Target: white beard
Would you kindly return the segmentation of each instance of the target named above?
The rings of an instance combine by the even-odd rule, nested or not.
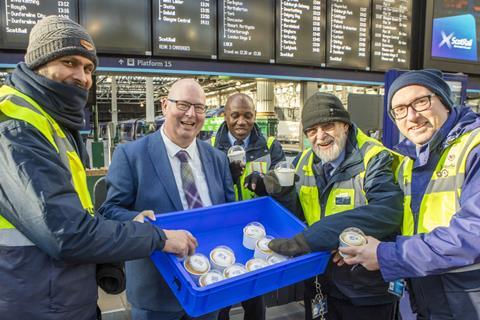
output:
[[[322,163],[331,162],[337,159],[340,155],[342,151],[345,147],[347,139],[347,134],[345,133],[337,139],[334,139],[334,141],[332,145],[326,150],[321,150],[316,144],[312,146],[312,148],[315,154],[321,159]]]

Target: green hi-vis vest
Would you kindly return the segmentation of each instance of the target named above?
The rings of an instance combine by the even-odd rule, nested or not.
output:
[[[240,198],[238,187],[237,185],[234,185],[235,196],[236,200],[246,200],[254,198],[256,195],[255,193],[244,187],[244,182],[246,177],[255,171],[263,174],[267,173],[271,165],[271,157],[269,153],[263,156],[253,160],[254,161],[247,161],[243,175],[239,178],[239,183],[241,191],[241,196]],[[267,137],[267,148],[269,151],[272,145],[275,140],[275,137]],[[211,145],[213,146],[215,145],[216,137],[211,137]]]
[[[69,170],[71,174],[71,181],[83,207],[86,211],[93,215],[94,211],[90,195],[87,186],[85,170],[81,160],[56,121],[47,114],[34,100],[15,89],[5,85],[0,88],[0,112],[10,118],[24,121],[31,125],[41,132],[60,156],[62,162]],[[20,246],[33,244],[0,214],[0,234],[3,233],[1,245]]]
[[[454,214],[460,210],[460,198],[462,186],[465,178],[465,173],[467,158],[471,150],[480,144],[480,128],[474,130],[464,134],[458,138],[444,150],[428,184],[420,206],[417,226],[415,222],[411,208],[411,201],[412,195],[411,191],[412,173],[414,161],[410,157],[405,157],[399,169],[398,176],[399,185],[405,194],[404,201],[404,215],[402,229],[402,234],[410,236],[419,233],[427,233],[440,226],[448,226]]]
[[[364,170],[355,176],[348,180],[335,182],[330,190],[325,208],[324,216],[328,216],[337,213],[352,209],[367,204],[365,192],[363,189],[366,171],[369,161],[381,152],[385,150],[389,151],[396,159],[397,155],[385,147],[375,139],[369,137],[357,128],[356,140],[363,158]],[[314,155],[313,151],[310,147],[303,152],[296,167],[296,173],[300,179],[296,183],[296,190],[308,225],[311,225],[321,219],[322,215],[319,198],[319,194],[313,169],[313,163]]]

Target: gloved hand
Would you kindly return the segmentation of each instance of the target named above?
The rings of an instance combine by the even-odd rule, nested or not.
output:
[[[253,172],[245,178],[244,184],[244,188],[245,187],[254,192],[256,195],[261,196],[267,196],[268,194],[265,188],[263,177],[259,172]]]
[[[237,160],[229,163],[230,170],[233,180],[234,184],[238,183],[239,179],[242,175],[244,171],[245,167],[245,163],[244,165],[241,161]]]
[[[291,256],[297,256],[305,254],[311,252],[311,250],[307,243],[305,238],[303,234],[300,233],[292,238],[282,238],[274,239],[269,242],[268,247],[273,251],[281,255],[293,257]]]
[[[96,277],[97,285],[104,290],[107,294],[119,294],[125,290],[126,282],[123,263],[105,263],[103,264],[98,264],[96,270]]]

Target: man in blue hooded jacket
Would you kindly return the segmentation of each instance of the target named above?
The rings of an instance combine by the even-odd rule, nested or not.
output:
[[[67,18],[49,16],[39,21],[31,30],[25,62],[18,65],[0,89],[0,319],[87,320],[95,319],[97,298],[96,263],[115,262],[150,256],[154,250],[163,250],[183,256],[195,250],[196,240],[186,232],[162,230],[149,223],[141,223],[145,215],[154,218],[150,212],[136,212],[134,221],[119,222],[106,220],[101,217],[93,217],[93,206],[88,191],[83,163],[87,157],[79,132],[83,125],[83,110],[87,102],[88,90],[92,84],[92,74],[97,64],[96,50],[91,38],[83,27]]]
[[[480,170],[480,117],[468,108],[454,105],[449,87],[438,70],[420,70],[405,73],[393,82],[388,94],[388,106],[390,115],[405,138],[396,148],[406,156],[400,167],[398,177],[399,183],[405,194],[402,234],[393,242],[380,242],[372,237],[368,237],[368,244],[362,247],[341,249],[341,251],[354,256],[344,261],[350,264],[360,263],[370,270],[380,270],[384,279],[388,281],[403,278],[409,278],[410,292],[414,298],[414,310],[420,319],[479,319],[480,315],[480,238]]]

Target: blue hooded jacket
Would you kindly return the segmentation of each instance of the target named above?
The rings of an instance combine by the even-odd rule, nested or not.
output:
[[[480,213],[480,168],[480,146],[477,146],[467,157],[466,174],[460,199],[461,210],[454,215],[448,227],[438,227],[428,233],[411,236],[398,236],[395,242],[382,242],[377,249],[377,256],[383,278],[387,281],[403,278],[419,277],[428,275],[441,274],[450,270],[480,262]],[[467,108],[454,107],[446,122],[428,144],[417,151],[414,145],[406,139],[397,146],[397,150],[415,160],[414,167],[412,189],[412,212],[417,214],[426,187],[441,154],[451,141],[463,134],[480,127],[480,116]]]

